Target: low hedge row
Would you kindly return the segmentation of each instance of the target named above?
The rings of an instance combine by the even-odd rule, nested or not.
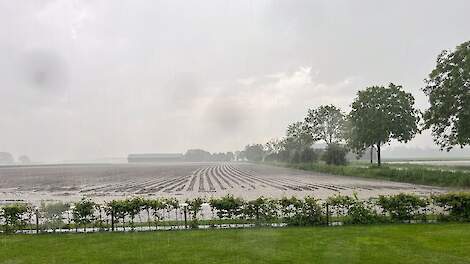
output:
[[[229,195],[219,198],[214,198],[207,200],[200,198],[187,200],[183,203],[174,198],[146,199],[139,197],[123,200],[115,200],[102,204],[98,204],[85,198],[73,204],[56,203],[52,204],[43,204],[38,209],[30,205],[18,203],[2,206],[0,212],[0,220],[2,224],[4,233],[10,233],[36,225],[37,230],[39,224],[46,228],[64,227],[71,228],[86,227],[92,225],[96,227],[104,227],[108,230],[114,230],[114,225],[133,228],[137,225],[158,225],[170,221],[178,220],[178,215],[187,215],[191,227],[197,227],[199,222],[208,220],[202,214],[204,205],[212,213],[211,220],[218,221],[237,221],[257,224],[280,223],[297,226],[330,224],[333,222],[347,224],[367,224],[371,223],[425,221],[431,219],[445,221],[470,221],[470,193],[454,193],[438,194],[425,197],[405,193],[394,195],[384,195],[366,200],[357,199],[357,196],[335,195],[323,201],[309,196],[301,199],[295,197],[275,199],[261,197],[254,200],[245,200]],[[63,222],[67,214],[68,223]],[[146,216],[147,220],[142,220],[142,215]]]

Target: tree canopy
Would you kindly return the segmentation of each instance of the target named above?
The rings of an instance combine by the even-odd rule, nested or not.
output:
[[[327,105],[325,106],[321,106],[315,109],[309,109],[305,121],[309,129],[311,134],[314,141],[318,141],[323,140],[326,144],[339,143],[343,140],[344,136],[345,118],[344,114],[342,113],[340,109],[333,105]]]
[[[352,104],[352,109],[349,117],[351,125],[350,137],[350,146],[358,152],[363,152],[367,147],[377,145],[378,162],[380,166],[380,146],[390,142],[393,138],[400,142],[406,142],[412,139],[418,131],[419,111],[414,108],[415,99],[411,94],[404,91],[401,86],[391,83],[388,87],[378,86],[373,86],[359,92],[356,98]]]
[[[252,145],[247,145],[244,150],[243,153],[247,160],[252,161],[258,162],[263,160],[264,154],[264,148],[262,144],[254,144]]]
[[[456,47],[458,48],[453,52],[446,50],[439,54],[436,67],[429,75],[428,79],[426,79],[426,87],[422,89],[429,99],[430,107],[424,114],[425,128],[431,128],[434,141],[443,149],[449,150],[458,145],[462,147],[470,144],[470,40]]]

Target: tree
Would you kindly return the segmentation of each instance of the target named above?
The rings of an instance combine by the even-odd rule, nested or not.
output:
[[[19,155],[18,161],[23,164],[27,164],[31,163],[31,161],[29,157],[25,155],[21,155],[20,157]]]
[[[60,227],[63,223],[63,220],[62,215],[70,209],[70,205],[67,203],[63,203],[59,201],[60,202],[54,203],[49,203],[41,202],[40,210],[45,219],[45,224],[49,225],[55,232],[56,227]]]
[[[458,144],[461,147],[470,144],[470,40],[456,47],[454,52],[444,50],[438,55],[436,68],[429,74],[429,78],[425,80],[427,85],[423,90],[428,97],[430,107],[424,114],[425,128],[431,128],[434,141],[442,148],[448,151]]]
[[[364,151],[368,147],[376,145],[377,149],[377,153],[378,165],[381,166],[380,149],[381,145],[389,143],[393,138],[400,142],[406,142],[412,139],[418,132],[419,111],[414,108],[414,98],[411,94],[403,91],[402,86],[391,84],[387,87],[379,86],[373,86],[358,92],[358,95],[352,104],[352,110],[349,117],[351,123],[350,140],[350,147],[359,153]]]
[[[287,130],[286,137],[283,142],[285,150],[287,151],[292,162],[301,162],[301,154],[305,149],[309,149],[312,145],[314,141],[310,132],[308,126],[305,122],[294,122],[288,126]]]
[[[324,106],[321,106],[316,109],[309,109],[306,117],[305,122],[309,129],[314,141],[318,141],[323,140],[326,144],[339,143],[344,140],[345,116],[341,111],[341,110],[333,105],[328,105]]]
[[[262,161],[262,160],[264,156],[264,150],[263,145],[259,144],[254,144],[252,145],[247,145],[243,151],[245,156],[248,161],[256,161],[254,162]]]
[[[227,161],[233,161],[235,156],[233,152],[228,152],[225,154],[226,160]]]
[[[11,153],[7,152],[0,152],[0,164],[9,164],[14,163],[14,159]]]
[[[84,229],[86,232],[86,225],[90,223],[94,220],[95,203],[92,201],[88,199],[82,198],[83,199],[73,205],[75,205],[72,212],[73,214],[73,221],[78,225],[84,225]]]
[[[294,122],[288,126],[286,135],[286,139],[290,145],[294,147],[294,149],[300,150],[307,147],[309,148],[314,142],[314,140],[311,135],[308,126],[305,122]]]
[[[347,156],[348,151],[345,147],[339,144],[333,143],[329,144],[328,145],[325,152],[322,157],[325,162],[329,165],[346,165],[347,163],[346,154]]]
[[[17,204],[12,204],[1,207],[0,216],[4,217],[4,232],[13,233],[17,230],[24,228],[27,224],[26,215],[32,208],[27,204],[19,203],[15,203]]]
[[[190,149],[185,153],[184,158],[187,161],[192,161],[197,162],[206,161],[210,161],[211,159],[211,153],[207,151],[200,149]]]

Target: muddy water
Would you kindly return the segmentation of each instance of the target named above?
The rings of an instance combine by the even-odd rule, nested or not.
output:
[[[308,195],[323,198],[336,194],[344,194],[351,195],[355,193],[361,198],[375,197],[381,194],[392,194],[407,192],[425,195],[435,192],[442,192],[446,190],[440,188],[402,183],[330,175],[262,165],[239,163],[167,163],[165,164],[133,164],[55,165],[0,167],[0,203],[6,203],[14,201],[25,201],[38,204],[42,201],[76,201],[84,197],[88,197],[96,201],[108,201],[114,199],[122,199],[133,196],[152,197],[175,197],[181,200],[197,197],[219,197],[229,194],[247,199],[253,199],[261,196],[277,198],[285,196],[292,196],[303,197]]]

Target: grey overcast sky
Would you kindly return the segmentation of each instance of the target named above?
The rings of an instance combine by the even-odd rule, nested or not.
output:
[[[367,86],[392,82],[401,84],[415,95],[419,108],[426,108],[426,99],[420,90],[424,79],[434,66],[437,55],[444,49],[451,49],[470,38],[470,1],[408,1],[254,1],[173,1],[72,1],[20,1],[0,0],[0,151],[7,151],[16,155],[27,154],[34,160],[48,161],[63,160],[86,160],[104,157],[120,157],[132,152],[182,152],[189,148],[204,148],[210,151],[226,151],[240,149],[247,143],[260,142],[283,135],[289,122],[303,119],[307,109],[324,104],[335,104],[347,111],[357,91]],[[434,144],[426,132],[411,142],[410,146],[429,147]]]

